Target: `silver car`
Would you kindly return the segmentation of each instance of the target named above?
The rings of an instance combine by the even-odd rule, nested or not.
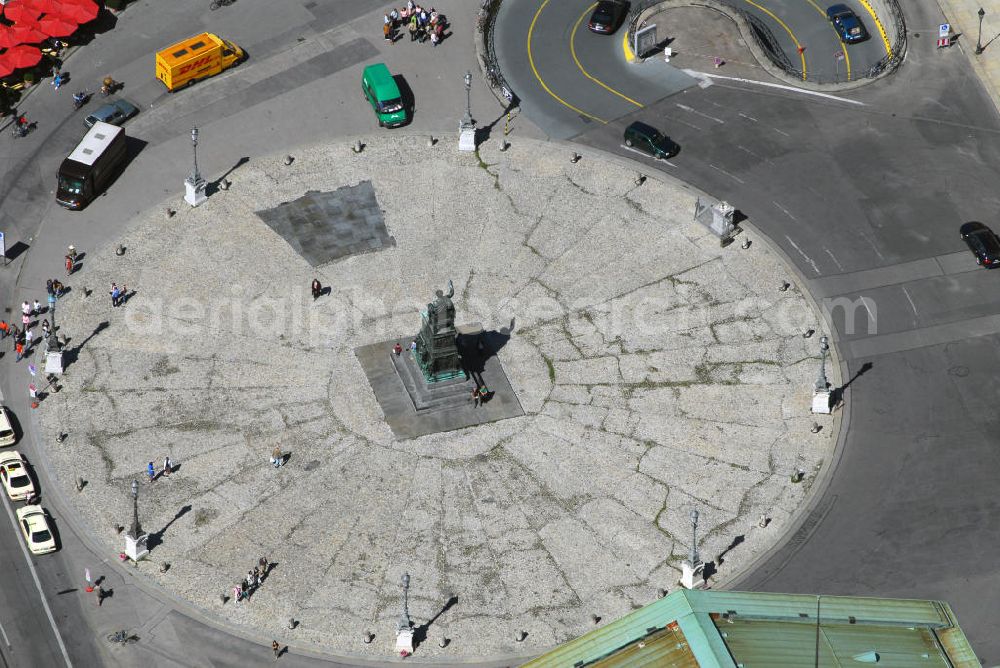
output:
[[[134,104],[124,99],[117,99],[101,106],[85,118],[85,123],[88,128],[93,126],[97,121],[101,121],[115,125],[120,125],[130,118],[137,114],[139,110]]]

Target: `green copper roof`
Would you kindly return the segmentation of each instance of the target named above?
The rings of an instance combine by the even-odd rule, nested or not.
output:
[[[597,666],[601,668],[655,666],[659,667],[796,668],[816,665],[836,668],[874,664],[893,667],[960,668],[980,668],[980,664],[947,603],[935,601],[689,590],[679,590],[603,627],[590,632],[525,664],[532,668]]]

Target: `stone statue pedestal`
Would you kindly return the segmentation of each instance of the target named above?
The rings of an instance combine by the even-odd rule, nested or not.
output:
[[[47,374],[63,374],[62,351],[48,351],[45,356],[45,365],[44,372]]]
[[[812,403],[812,412],[819,414],[829,414],[832,412],[831,401],[831,392],[828,390],[819,390],[814,392]]]
[[[148,534],[143,533],[138,536],[133,536],[129,533],[125,533],[125,547],[124,552],[127,557],[134,562],[136,562],[146,557],[149,552],[147,545],[148,538]]]
[[[702,576],[704,569],[704,563],[692,564],[689,560],[685,560],[682,564],[682,574],[680,580],[680,584],[687,589],[700,589],[705,587],[705,582]]]
[[[185,201],[194,208],[207,201],[207,196],[205,192],[206,187],[206,183],[202,178],[197,181],[192,181],[189,177],[185,181]]]
[[[412,628],[397,629],[395,648],[396,653],[406,656],[413,654],[413,640],[414,632]]]

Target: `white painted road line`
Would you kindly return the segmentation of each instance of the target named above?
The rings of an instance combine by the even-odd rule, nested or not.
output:
[[[708,165],[712,168],[729,177],[741,184],[744,184],[745,182],[739,178],[714,165],[713,164]]]
[[[682,70],[687,74],[695,78],[706,78],[724,80],[766,87],[824,98],[839,102],[861,106],[867,106],[863,102],[852,100],[821,92],[802,89],[787,85],[765,82],[742,78],[726,76],[690,70]]]
[[[619,147],[627,151],[635,153],[648,159],[652,160],[658,164],[666,164],[672,167],[676,167],[678,166],[668,160],[656,158],[650,155],[632,147],[629,147],[623,144]]]
[[[793,248],[808,262],[816,273],[818,275],[821,273],[816,264],[809,256],[804,253],[801,248],[797,246],[793,240],[787,235],[785,235],[786,240],[790,243]]]
[[[839,271],[843,273],[844,269],[832,252],[828,249],[824,249],[825,251],[838,268]]]
[[[679,103],[675,103],[676,106],[681,109],[690,113],[698,115],[715,122],[723,125],[725,121],[712,116],[708,115],[696,110],[691,107]]]
[[[756,118],[747,115],[741,112],[739,112],[739,116],[745,119],[749,120],[753,122],[758,122]]]

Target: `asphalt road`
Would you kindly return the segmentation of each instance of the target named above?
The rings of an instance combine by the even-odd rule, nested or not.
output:
[[[63,67],[71,81],[57,93],[45,81],[19,106],[39,127],[29,137],[13,140],[0,122],[0,225],[13,261],[0,268],[0,303],[10,309],[26,298],[44,299],[45,278],[60,277],[72,288],[83,287],[64,277],[61,258],[70,242],[86,254],[106,250],[133,215],[180,193],[191,163],[190,127],[200,127],[199,166],[210,183],[225,173],[237,180],[239,160],[295,150],[297,145],[380,132],[359,91],[362,65],[382,60],[405,77],[417,100],[412,130],[440,136],[455,132],[464,110],[463,74],[475,65],[473,43],[464,26],[472,26],[475,6],[438,7],[454,21],[453,34],[438,47],[383,43],[381,29],[382,5],[373,0],[286,2],[244,0],[210,13],[205,0],[177,0],[169,3],[138,0],[119,16],[115,26],[68,56]],[[271,665],[270,639],[236,636],[138,580],[91,544],[90,533],[113,528],[83,526],[48,478],[40,452],[57,444],[35,442],[27,391],[26,363],[15,365],[9,351],[0,358],[0,388],[26,434],[16,446],[35,466],[44,505],[51,512],[62,544],[58,553],[28,558],[36,566],[40,594],[13,525],[0,518],[0,563],[5,577],[0,592],[0,665],[31,668],[66,665],[62,645],[74,666],[166,666]],[[81,212],[64,211],[53,202],[55,175],[59,164],[84,134],[83,115],[103,100],[98,97],[81,111],[73,112],[72,93],[82,88],[96,90],[107,73],[126,85],[121,95],[143,110],[126,125],[133,160],[107,193]],[[208,29],[234,40],[249,52],[249,60],[233,70],[170,96],[153,77],[153,52],[168,44]],[[281,658],[283,666],[379,665],[357,659],[324,660],[295,645],[294,631],[289,633],[292,651]],[[487,123],[500,115],[500,105],[482,85],[475,84],[472,97],[474,112]],[[98,609],[95,598],[82,592],[87,568],[111,595]],[[129,629],[141,639],[127,646],[110,645],[104,637],[119,629]],[[389,654],[389,630],[372,629]],[[519,131],[537,132],[522,118],[514,122]],[[506,666],[506,661],[486,661],[483,665]]]
[[[821,304],[831,308],[832,334],[841,355],[848,408],[839,459],[799,527],[778,550],[731,586],[738,589],[940,599],[948,601],[985,665],[1000,663],[1000,642],[991,623],[1000,612],[995,569],[988,557],[1000,550],[1000,531],[990,521],[999,508],[991,484],[1000,459],[996,417],[1000,299],[1000,273],[979,270],[958,235],[958,226],[972,219],[996,225],[1000,172],[1000,118],[961,51],[940,52],[924,37],[912,38],[906,62],[893,77],[835,99],[719,79],[706,88],[694,86],[601,123],[565,116],[563,131],[576,129],[575,142],[631,157],[733,203],[784,250]],[[620,145],[622,128],[637,118],[659,127],[679,143],[682,151],[667,163],[646,159]],[[551,87],[574,88],[578,99],[597,99],[565,63],[546,70]],[[547,110],[547,92],[515,87],[529,115]],[[907,7],[910,25],[936,25],[944,20],[937,7]],[[611,75],[626,96],[632,91],[624,64],[622,76]],[[505,48],[525,50],[523,40],[504,40]],[[517,63],[520,53],[501,53],[501,62]],[[836,301],[849,302],[853,323]]]

